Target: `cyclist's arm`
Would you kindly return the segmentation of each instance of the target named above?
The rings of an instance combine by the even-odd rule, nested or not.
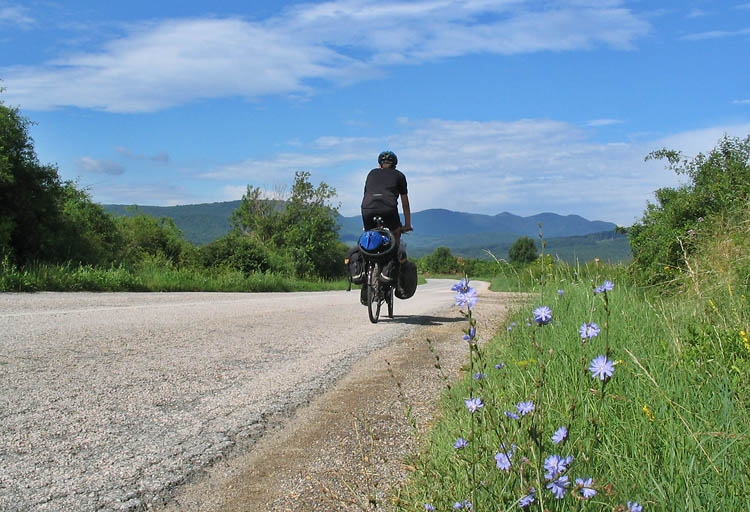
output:
[[[411,217],[410,206],[408,196],[408,194],[402,194],[400,195],[404,216],[405,224],[400,231],[405,232],[412,230],[411,221]]]

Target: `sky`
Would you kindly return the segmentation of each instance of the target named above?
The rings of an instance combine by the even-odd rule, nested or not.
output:
[[[241,199],[248,185],[262,188],[269,197],[284,197],[293,182],[295,171],[310,171],[312,184],[323,182],[335,187],[342,215],[358,215],[365,177],[385,148],[395,152],[408,181],[411,211],[439,208],[494,215],[505,211],[524,216],[552,212],[629,225],[638,220],[656,188],[679,185],[681,178],[659,161],[644,161],[647,153],[664,147],[681,151],[688,159],[711,150],[722,136],[750,136],[750,1],[488,0],[339,0],[304,2],[230,0],[219,3],[189,0],[106,2],[96,1],[0,0],[0,101],[19,108],[34,124],[30,130],[40,162],[57,165],[61,177],[87,189],[96,202],[166,206]]]

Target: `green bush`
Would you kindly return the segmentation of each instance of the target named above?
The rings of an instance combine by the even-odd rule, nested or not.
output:
[[[512,263],[523,264],[535,261],[538,257],[538,251],[535,240],[527,236],[523,236],[518,238],[512,245],[509,250],[509,261]]]

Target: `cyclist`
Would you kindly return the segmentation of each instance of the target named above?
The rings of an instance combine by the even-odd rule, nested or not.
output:
[[[387,150],[380,153],[378,157],[379,167],[371,170],[366,179],[361,207],[364,229],[369,230],[376,227],[373,217],[380,216],[383,220],[383,225],[392,231],[398,245],[401,233],[412,231],[410,206],[408,196],[407,181],[405,175],[396,168],[398,161],[396,154]],[[398,251],[394,251],[393,276],[383,275],[387,278],[395,278],[398,274],[399,264]],[[401,224],[398,209],[398,199],[400,195],[405,224]]]

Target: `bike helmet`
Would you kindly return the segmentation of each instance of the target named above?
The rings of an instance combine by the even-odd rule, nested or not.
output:
[[[378,164],[381,165],[386,161],[392,162],[394,167],[397,165],[398,161],[396,154],[391,151],[386,150],[380,153],[378,157]]]

